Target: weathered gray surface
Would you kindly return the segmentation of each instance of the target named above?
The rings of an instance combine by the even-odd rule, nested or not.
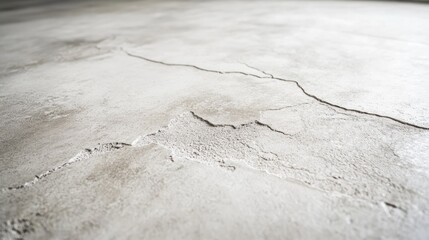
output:
[[[273,1],[193,2],[147,1],[130,3],[104,2],[35,5],[25,8],[5,7],[0,16],[0,188],[0,233],[2,238],[55,239],[264,239],[427,239],[429,234],[429,99],[427,95],[429,88],[429,5],[391,2],[282,2]]]

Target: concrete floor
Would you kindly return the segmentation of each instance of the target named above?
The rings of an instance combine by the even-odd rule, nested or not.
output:
[[[0,235],[2,239],[429,239],[429,234],[429,11],[429,5],[419,3],[339,1],[197,1],[65,2],[60,4],[52,1],[37,4],[0,7],[0,189]]]

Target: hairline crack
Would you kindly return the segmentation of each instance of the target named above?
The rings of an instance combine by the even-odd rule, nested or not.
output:
[[[128,56],[144,60],[150,62],[167,66],[184,67],[193,68],[198,70],[212,73],[223,74],[236,74],[253,77],[261,79],[271,79],[284,82],[294,83],[306,96],[311,98],[322,104],[326,105],[329,107],[343,110],[344,111],[353,112],[358,114],[371,116],[381,118],[388,119],[395,122],[411,127],[423,130],[429,130],[429,127],[422,126],[404,121],[393,117],[376,113],[369,112],[357,109],[349,108],[332,103],[317,96],[308,92],[299,82],[295,80],[287,79],[276,77],[272,74],[254,67],[251,67],[247,64],[243,64],[249,67],[264,74],[266,76],[261,76],[254,74],[238,71],[223,71],[203,68],[195,65],[190,64],[170,63],[152,59],[142,56],[134,54],[129,52],[123,48],[119,49],[124,52]]]

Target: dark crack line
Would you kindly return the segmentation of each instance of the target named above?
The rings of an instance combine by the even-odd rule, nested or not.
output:
[[[212,73],[223,74],[238,74],[246,76],[250,76],[258,78],[265,78],[260,76],[253,74],[237,71],[223,71],[208,69],[189,64],[185,64],[169,63],[155,60],[151,59],[138,55],[133,54],[121,48],[122,51],[129,56],[136,58],[137,58],[150,62],[164,65],[169,66],[184,67],[193,68],[198,70]]]
[[[398,206],[395,204],[388,202],[381,202],[383,203],[388,207],[395,209],[397,209],[405,213],[407,212],[407,210],[403,208]]]
[[[325,105],[335,108],[350,112],[381,118],[388,119],[401,124],[411,127],[424,130],[429,130],[429,127],[420,126],[415,124],[411,123],[392,117],[385,115],[374,113],[369,112],[356,109],[344,107],[330,102],[322,99],[306,91],[301,85],[298,81],[276,77],[271,74],[253,67],[252,68],[263,73],[267,77],[262,77],[257,75],[243,72],[239,71],[223,71],[208,69],[189,64],[185,64],[169,63],[151,59],[138,55],[132,54],[122,48],[120,49],[129,56],[140,59],[150,62],[164,65],[169,66],[185,67],[192,68],[202,71],[220,74],[237,74],[247,76],[255,77],[261,79],[271,79],[286,82],[293,83],[307,96]]]
[[[245,63],[240,63],[248,67],[249,68],[253,69],[260,72],[269,77],[274,78],[274,77],[273,75],[262,70],[255,67],[249,65]]]
[[[254,123],[260,126],[263,126],[271,130],[271,131],[279,133],[286,136],[290,136],[289,137],[293,135],[289,134],[288,134],[279,130],[273,128],[269,125],[261,122],[257,120],[255,120]]]
[[[211,127],[229,127],[235,129],[237,129],[237,127],[231,124],[217,124],[210,122],[210,121],[203,118],[195,113],[196,112],[191,111],[190,112],[193,116],[194,117],[199,120],[205,123]]]
[[[351,108],[347,108],[327,101],[320,98],[312,94],[307,92],[297,81],[293,80],[284,79],[276,77],[271,78],[273,79],[286,82],[296,83],[295,84],[303,93],[309,97],[310,97],[321,103],[322,103],[331,107],[337,108],[345,111],[352,112],[365,115],[388,119],[404,125],[424,130],[429,130],[429,127],[420,126],[415,124],[414,124],[392,117],[375,113],[368,112],[356,109]]]
[[[261,122],[257,120],[250,122],[237,125],[227,124],[217,124],[213,123],[206,119],[196,114],[195,112],[191,111],[190,112],[193,117],[205,123],[211,127],[229,127],[233,129],[237,129],[241,127],[249,126],[249,125],[253,124],[268,128],[270,130],[274,132],[279,133],[288,137],[291,137],[292,135],[273,128],[269,125]]]

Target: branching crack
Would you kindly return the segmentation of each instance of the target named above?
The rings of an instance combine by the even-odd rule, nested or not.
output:
[[[245,63],[241,63],[246,66],[247,66],[247,67],[255,70],[258,71],[271,78],[275,78],[274,77],[273,75],[262,70],[255,67],[249,65]]]
[[[203,68],[198,66],[189,64],[169,63],[152,59],[131,53],[122,48],[120,49],[129,56],[140,59],[150,62],[164,65],[169,66],[184,67],[193,68],[202,71],[214,73],[219,74],[236,74],[253,77],[261,79],[271,79],[279,81],[292,83],[296,85],[305,95],[327,106],[345,111],[381,118],[388,119],[401,124],[411,127],[424,130],[429,130],[429,127],[421,126],[411,123],[389,116],[365,111],[346,107],[338,105],[322,99],[304,89],[298,81],[276,77],[268,72],[252,67],[246,64],[245,65],[258,71],[264,74],[266,76],[259,76],[255,74],[248,73],[239,71],[222,71],[210,69]]]
[[[246,164],[248,167],[266,172],[273,175],[308,188],[330,194],[338,195],[352,198],[356,200],[364,201],[375,205],[376,200],[369,198],[364,198],[346,193],[339,192],[335,190],[326,189],[310,182],[306,178],[283,175],[279,175],[274,172],[270,172],[265,166],[272,163],[276,166],[289,169],[295,172],[299,171],[302,177],[302,173],[313,176],[317,175],[313,170],[286,163],[282,164],[282,160],[284,157],[274,152],[264,150],[263,148],[256,143],[249,143],[245,141],[239,141],[240,144],[254,151],[249,154],[255,154],[259,158],[256,163],[261,163],[260,159],[264,160],[261,165],[255,165],[251,163]],[[102,144],[94,148],[86,149],[78,153],[77,155],[61,165],[53,168],[39,175],[36,175],[34,179],[23,184],[6,188],[2,191],[16,190],[25,188],[34,185],[40,180],[68,166],[81,161],[87,160],[93,156],[109,152],[115,151],[122,148],[129,147],[140,147],[145,145],[140,145],[139,142],[149,143],[153,143],[171,151],[171,155],[169,156],[169,160],[174,163],[176,156],[180,159],[183,155],[174,155],[177,142],[173,142],[172,146],[160,141],[152,140],[146,142],[144,139],[150,136],[154,136],[167,130],[161,129],[154,133],[148,134],[143,137],[139,137],[131,144],[118,142]],[[191,111],[185,114],[189,118],[189,113],[196,119],[206,124],[210,127],[225,127],[235,129],[239,129],[253,124],[267,128],[271,131],[285,135],[290,136],[289,134],[280,131],[273,128],[269,125],[256,120],[251,122],[238,125],[224,124],[215,124]],[[219,155],[213,160],[222,168],[229,171],[234,172],[237,167],[229,164],[225,161],[228,155]],[[400,210],[406,214],[406,208],[402,207],[398,204],[383,201],[381,206]],[[387,180],[382,182],[402,191],[406,188],[394,184],[388,177]],[[313,177],[312,180],[323,181],[327,179]],[[203,151],[213,151],[213,148],[203,148]],[[203,156],[203,159],[214,155],[207,154]],[[168,134],[165,139],[173,139]],[[190,151],[183,151],[189,156]],[[200,133],[198,127],[196,135]],[[229,154],[227,147],[225,154]],[[202,162],[195,157],[194,160]],[[207,144],[207,142],[202,142],[202,145]],[[385,179],[382,175],[378,177]],[[190,136],[184,136],[185,139]],[[333,179],[339,179],[334,176]],[[198,144],[194,146],[202,146]],[[177,134],[184,134],[180,132]],[[199,148],[193,148],[194,150]]]
[[[121,48],[121,50],[129,56],[136,58],[137,58],[150,62],[158,64],[160,64],[168,66],[185,67],[192,68],[202,71],[213,73],[222,74],[237,74],[254,77],[259,78],[265,78],[260,76],[253,74],[237,71],[223,71],[208,69],[189,64],[188,64],[168,63],[151,59],[141,56],[133,54]]]

